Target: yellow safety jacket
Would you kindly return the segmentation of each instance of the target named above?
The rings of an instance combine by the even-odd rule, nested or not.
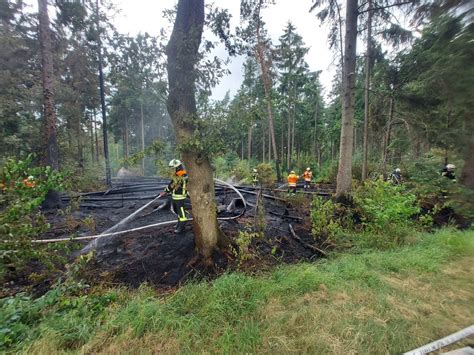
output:
[[[186,199],[187,195],[187,182],[188,178],[187,174],[185,170],[180,170],[175,173],[175,175],[172,180],[164,192],[171,193],[173,200],[182,200]]]

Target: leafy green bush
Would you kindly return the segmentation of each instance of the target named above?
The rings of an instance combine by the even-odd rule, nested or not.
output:
[[[93,335],[99,319],[106,316],[106,308],[118,298],[116,292],[112,291],[103,294],[93,295],[76,294],[75,287],[71,288],[65,284],[61,284],[41,297],[34,299],[24,294],[0,299],[0,350],[2,351],[10,349],[28,339],[33,340],[42,335],[43,329],[47,329],[47,332],[54,332],[54,342],[64,349],[75,348],[84,344]],[[38,326],[41,321],[43,326]]]
[[[230,178],[233,170],[239,159],[234,153],[228,153],[225,155],[218,156],[214,158],[212,163],[215,173],[216,177],[224,180]]]
[[[312,234],[314,238],[323,237],[329,240],[334,240],[341,236],[345,230],[352,230],[352,221],[347,209],[339,203],[336,203],[331,200],[325,200],[319,196],[313,199],[311,212],[312,230]]]
[[[417,195],[421,204],[427,207],[434,207],[438,210],[445,208],[450,208],[456,213],[470,220],[474,220],[474,190],[467,188],[461,184],[440,175],[441,166],[441,157],[434,151],[428,153],[419,159],[412,161],[406,168],[406,186],[410,189],[413,194]],[[457,166],[461,165],[455,160]]]
[[[238,181],[242,181],[245,183],[250,183],[252,182],[251,169],[249,161],[245,160],[239,160],[235,165],[234,170],[233,168],[232,173]]]
[[[353,242],[359,246],[373,248],[384,249],[404,244],[415,229],[422,225],[415,217],[420,211],[415,194],[409,193],[403,186],[395,186],[382,180],[372,181],[368,180],[354,191],[352,205],[344,206],[331,200],[325,201],[320,198],[314,199],[311,212],[313,237],[323,236],[340,244],[346,239],[342,237],[351,236]]]
[[[316,175],[316,182],[319,183],[335,183],[336,181],[337,172],[338,166],[338,162],[335,160],[332,160],[324,162],[319,171]]]
[[[406,191],[403,187],[390,184],[381,180],[375,181],[367,181],[360,187],[355,192],[353,196],[355,203],[362,209],[362,220],[365,230],[376,234],[385,232],[393,226],[407,225],[414,224],[411,217],[419,213],[420,209],[416,202],[416,196]]]
[[[276,174],[272,167],[269,163],[261,163],[257,165],[256,170],[257,168],[259,182],[262,186],[266,187],[270,187],[274,185],[274,184],[277,180]]]
[[[0,233],[2,240],[0,247],[0,280],[3,276],[8,265],[16,269],[20,268],[29,260],[39,257],[38,250],[31,247],[30,239],[47,230],[49,226],[45,221],[43,216],[38,210],[48,191],[61,189],[64,185],[64,177],[61,173],[54,171],[49,167],[32,167],[33,155],[29,155],[25,160],[18,160],[8,159],[0,172],[0,180],[2,184],[2,189],[0,195]],[[24,181],[29,176],[34,176],[34,185],[29,187]]]

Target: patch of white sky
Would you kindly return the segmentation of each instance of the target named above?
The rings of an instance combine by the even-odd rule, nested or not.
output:
[[[302,37],[305,45],[310,48],[306,58],[310,71],[321,71],[320,79],[326,93],[329,91],[336,67],[334,60],[334,55],[329,48],[327,40],[328,36],[328,30],[326,26],[320,24],[314,13],[308,13],[313,1],[310,0],[277,0],[275,4],[270,6],[262,11],[262,16],[274,46],[279,43],[278,39],[289,21],[295,25],[297,31]],[[158,1],[146,0],[112,0],[121,13],[113,20],[119,32],[135,35],[140,32],[147,32],[152,35],[157,35],[162,27],[167,27],[167,20],[162,17],[162,10],[171,8],[176,5],[177,0],[162,0]],[[231,97],[238,91],[242,81],[244,57],[232,57],[228,67],[231,73],[221,79],[220,83],[213,90],[212,99],[222,99],[228,91]],[[240,0],[215,1],[218,7],[227,8],[232,16],[231,26],[234,28],[239,25]],[[212,54],[222,58],[228,57],[223,46],[218,46]],[[204,33],[205,37],[210,37],[211,33]]]

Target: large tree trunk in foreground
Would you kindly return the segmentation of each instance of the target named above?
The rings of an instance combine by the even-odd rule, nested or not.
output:
[[[41,52],[42,66],[43,98],[44,124],[45,151],[44,160],[45,165],[50,166],[55,170],[59,170],[59,157],[57,139],[56,117],[54,101],[53,66],[53,62],[51,42],[51,36],[49,24],[49,19],[47,7],[47,0],[38,0],[39,34],[39,39]]]
[[[179,0],[176,18],[172,34],[167,47],[169,92],[167,107],[176,131],[178,143],[182,145],[183,152],[182,157],[188,170],[189,182],[189,193],[191,198],[193,217],[193,226],[198,251],[205,260],[209,260],[221,237],[217,219],[214,186],[212,170],[208,157],[195,149],[192,145],[186,146],[192,139],[197,111],[195,97],[195,72],[194,67],[198,59],[197,55],[202,35],[204,19],[204,0]]]
[[[355,81],[356,59],[357,23],[358,12],[357,7],[357,0],[347,0],[344,61],[343,72],[343,94],[342,117],[339,164],[337,178],[336,197],[341,197],[350,193],[352,180],[352,163],[353,141],[353,125],[355,94]]]

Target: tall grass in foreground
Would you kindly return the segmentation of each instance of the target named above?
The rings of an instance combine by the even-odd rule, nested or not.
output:
[[[43,353],[69,351],[86,353],[111,352],[255,352],[374,353],[399,353],[472,324],[474,320],[474,296],[472,264],[474,252],[474,231],[461,232],[452,230],[443,230],[433,234],[420,235],[415,245],[384,252],[367,251],[354,255],[349,254],[310,264],[306,263],[290,266],[282,266],[270,273],[259,276],[249,276],[239,273],[229,273],[209,283],[203,282],[189,283],[169,296],[158,296],[151,288],[144,286],[135,292],[123,289],[95,290],[89,295],[76,296],[55,290],[37,300],[18,297],[1,301],[0,323],[2,327],[0,338],[4,350]]]

